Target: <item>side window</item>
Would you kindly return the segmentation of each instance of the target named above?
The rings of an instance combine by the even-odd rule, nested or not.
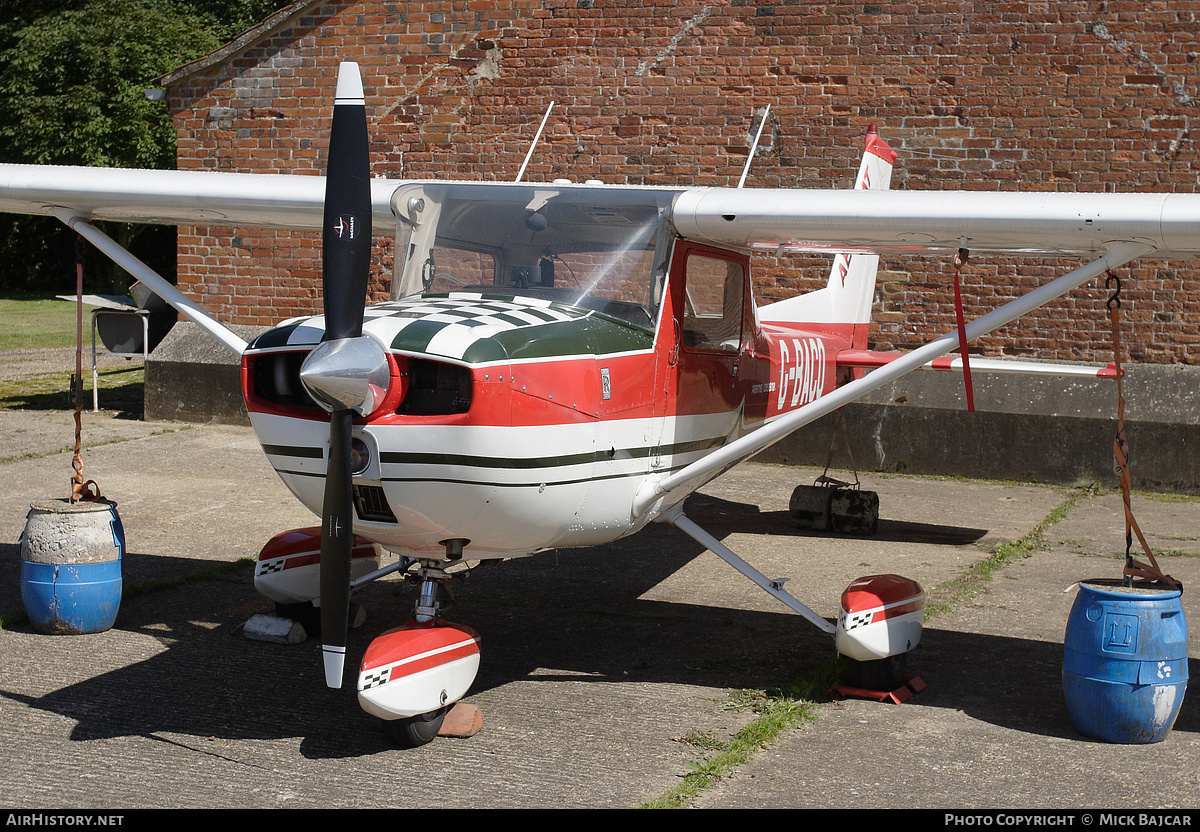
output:
[[[686,267],[684,317],[684,343],[688,348],[703,350],[737,351],[740,347],[744,301],[744,271],[741,263],[712,257],[692,252],[687,258]]]

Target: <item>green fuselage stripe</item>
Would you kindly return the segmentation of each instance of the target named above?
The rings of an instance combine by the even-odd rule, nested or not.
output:
[[[323,457],[323,450],[317,446],[317,448],[301,446],[289,446],[269,444],[265,444],[261,446],[266,454],[273,455],[319,459]]]
[[[644,459],[653,455],[673,456],[720,447],[725,441],[724,436],[678,443],[658,448],[641,447],[548,457],[530,458],[503,458],[420,452],[389,452],[381,454],[380,464],[459,466],[487,470],[546,470],[598,463]],[[395,477],[382,477],[382,482],[437,482],[486,485],[500,487],[528,487],[539,483],[521,482],[491,482],[443,477]],[[300,458],[321,458],[324,452],[319,448],[265,445],[264,449],[270,454]],[[595,480],[613,479],[645,475],[645,471],[639,470],[614,474],[607,474],[555,481],[546,485],[566,485]],[[301,476],[323,477],[323,473],[298,471],[280,468],[278,472]],[[662,470],[673,470],[681,465]]]
[[[720,447],[725,441],[724,436],[678,443],[658,448],[642,447],[603,450],[569,455],[527,458],[504,458],[425,452],[387,452],[381,454],[381,464],[424,465],[453,465],[489,469],[527,470],[553,468],[612,461],[644,458],[654,455],[676,455]]]

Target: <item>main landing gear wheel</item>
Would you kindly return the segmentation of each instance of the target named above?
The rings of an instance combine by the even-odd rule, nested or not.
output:
[[[851,686],[865,690],[886,692],[895,691],[904,684],[908,653],[919,644],[922,632],[924,608],[924,592],[918,583],[902,576],[889,574],[862,577],[852,582],[843,593],[835,637],[835,647],[838,653],[847,659],[847,681]]]
[[[277,616],[299,622],[309,637],[319,637],[321,632],[320,621],[320,610],[313,603],[308,601],[289,603],[275,601],[275,611]]]
[[[434,711],[412,717],[384,721],[384,731],[392,741],[405,748],[414,748],[427,744],[437,737],[448,709],[443,707]]]
[[[900,653],[886,658],[864,661],[847,659],[847,680],[850,685],[867,690],[882,691],[892,691],[904,684],[908,653]]]

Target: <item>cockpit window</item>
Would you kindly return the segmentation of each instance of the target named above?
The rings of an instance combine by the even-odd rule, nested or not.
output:
[[[399,220],[397,239],[399,254],[393,280],[392,297],[397,298],[423,293],[480,292],[543,299],[592,309],[646,329],[654,328],[661,302],[668,245],[663,213],[675,194],[666,191],[542,185],[416,184],[399,188],[391,201]]]

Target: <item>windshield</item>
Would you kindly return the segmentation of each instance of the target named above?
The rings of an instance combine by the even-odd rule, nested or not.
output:
[[[393,209],[400,218],[392,294],[393,299],[421,293],[482,292],[556,301],[598,311],[648,329],[654,328],[661,300],[667,246],[663,212],[675,194],[665,191],[543,185],[423,184],[401,187],[392,198]]]

